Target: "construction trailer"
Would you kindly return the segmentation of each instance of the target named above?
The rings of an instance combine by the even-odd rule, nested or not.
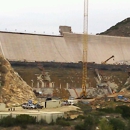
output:
[[[47,100],[49,101],[44,101],[41,103],[40,103],[43,107],[44,108],[56,108],[61,107],[62,102],[60,101],[62,100]]]

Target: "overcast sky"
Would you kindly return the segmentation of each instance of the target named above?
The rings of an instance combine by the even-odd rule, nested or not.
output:
[[[83,31],[83,16],[84,0],[0,0],[0,31],[11,31],[24,32],[35,33],[55,34],[59,34],[59,26],[62,25],[70,26],[72,27],[72,31],[76,33],[82,33]],[[94,34],[102,32],[106,30],[112,26],[128,17],[130,17],[130,0],[89,0],[88,13],[88,33],[90,34]]]

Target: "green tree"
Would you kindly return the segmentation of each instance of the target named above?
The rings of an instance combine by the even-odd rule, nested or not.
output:
[[[75,126],[75,130],[95,130],[97,125],[98,125],[99,122],[98,119],[93,116],[92,116],[88,115],[90,116],[85,117],[84,122],[83,124],[79,124]]]
[[[121,105],[123,106],[118,106],[116,107],[116,111],[120,112],[121,113],[123,118],[130,118],[130,107],[129,107],[125,105]]]
[[[86,130],[84,126],[84,124],[79,124],[75,126],[75,130]]]
[[[130,130],[130,119],[128,119],[127,126],[126,125],[126,130]]]
[[[111,126],[108,121],[105,119],[101,119],[100,123],[99,124],[99,129],[102,130],[113,130],[112,124]]]
[[[114,118],[112,118],[111,120],[110,118],[110,123],[113,127],[113,130],[125,130],[126,128],[125,123],[122,121],[118,119]]]
[[[95,117],[89,115],[89,116],[86,117],[84,121],[84,124],[85,130],[95,130],[96,126],[98,123],[98,122],[97,118],[93,118]]]
[[[20,115],[16,116],[16,120],[15,118],[17,124],[35,124],[36,122],[36,118],[29,115],[23,114],[24,115]]]
[[[3,117],[0,121],[0,126],[6,127],[15,126],[16,125],[15,118],[14,118],[10,116],[6,116],[8,117]]]

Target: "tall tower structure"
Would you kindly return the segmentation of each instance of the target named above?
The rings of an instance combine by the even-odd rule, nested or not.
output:
[[[83,66],[82,79],[82,91],[81,92],[80,97],[86,97],[87,95],[86,89],[87,87],[86,88],[87,82],[87,51],[88,47],[87,49],[88,41],[88,0],[84,0],[84,18],[83,31],[83,35],[82,39],[83,45],[83,60],[82,58],[83,62]]]

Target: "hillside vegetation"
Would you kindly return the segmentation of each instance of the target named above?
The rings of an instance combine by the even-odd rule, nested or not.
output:
[[[130,17],[123,20],[124,21],[119,22],[115,25],[111,27],[107,30],[101,33],[97,34],[98,35],[106,35],[115,36],[130,37]]]

